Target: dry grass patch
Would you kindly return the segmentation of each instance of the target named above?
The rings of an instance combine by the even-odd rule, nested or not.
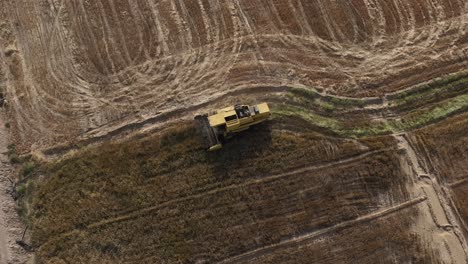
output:
[[[383,151],[339,165],[339,160],[382,148],[391,149],[395,142],[390,138],[378,138],[359,141],[346,139],[328,138],[314,132],[293,132],[284,129],[289,124],[270,122],[235,137],[219,152],[207,153],[200,146],[199,138],[190,124],[169,130],[163,135],[119,143],[108,143],[96,148],[89,148],[70,158],[48,166],[45,179],[34,183],[30,218],[33,243],[36,247],[39,262],[63,260],[76,263],[91,262],[95,259],[136,263],[146,258],[151,259],[150,263],[208,261],[218,260],[233,254],[288,238],[298,233],[319,229],[406,199],[407,195],[404,190],[404,179],[398,169],[399,162],[392,150]],[[333,164],[325,168],[293,174],[284,174],[296,169],[312,166],[323,166],[329,163]]]

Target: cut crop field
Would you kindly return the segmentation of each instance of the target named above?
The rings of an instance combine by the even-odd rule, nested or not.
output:
[[[246,1],[190,0],[139,1],[115,0],[88,1],[24,0],[2,0],[1,4],[3,15],[2,29],[4,70],[8,80],[7,93],[11,103],[12,125],[14,135],[21,149],[43,150],[61,144],[69,144],[78,138],[87,139],[118,134],[138,126],[162,125],[158,116],[200,105],[210,106],[218,99],[229,93],[235,97],[252,88],[261,87],[301,85],[318,88],[331,94],[355,97],[379,96],[465,68],[468,54],[468,36],[467,3],[463,0],[413,0],[409,1],[385,0],[322,1],[300,0],[272,1],[262,0]],[[187,118],[184,114],[172,118]]]
[[[3,186],[15,195],[17,211],[27,227],[25,242],[35,251],[30,263],[334,263],[468,263],[468,2],[464,0],[150,0],[0,0],[0,99],[7,119],[0,132],[7,135],[0,143],[19,175],[15,187]],[[267,101],[273,114],[269,120],[231,138],[218,152],[206,152],[194,126],[193,116],[238,103],[253,104]],[[9,242],[0,239],[0,261],[21,253],[21,249],[9,253]],[[12,230],[5,219],[17,219],[0,214],[0,233]],[[13,171],[2,162],[0,171]],[[15,241],[16,228],[7,240]],[[28,262],[18,257],[16,262]]]

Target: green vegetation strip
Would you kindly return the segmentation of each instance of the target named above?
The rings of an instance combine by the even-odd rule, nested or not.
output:
[[[390,133],[406,131],[422,127],[439,121],[449,116],[468,110],[468,94],[463,94],[432,107],[419,109],[402,116],[400,119],[374,120],[370,120],[363,124],[362,123],[352,124],[335,118],[322,116],[312,112],[306,108],[300,106],[280,105],[273,109],[274,118],[283,117],[298,117],[317,126],[328,130],[342,136],[357,137],[361,137],[388,134]]]
[[[431,98],[436,99],[450,94],[464,92],[468,86],[468,74],[464,73],[462,74],[457,74],[441,79],[435,80],[427,84],[418,87],[414,89],[403,92],[394,96],[392,101],[389,103],[396,107],[406,106],[404,105],[411,106],[418,103],[424,102],[423,98],[427,100]]]
[[[455,74],[442,78],[434,80],[426,84],[420,85],[409,90],[394,94],[388,96],[390,106],[397,112],[410,111],[418,106],[421,107],[427,104],[454,97],[458,95],[466,93],[468,89],[468,73],[464,72]],[[294,104],[302,106],[306,108],[313,108],[326,113],[355,110],[361,108],[371,105],[378,104],[381,99],[377,98],[368,98],[364,99],[341,97],[320,94],[315,88],[306,88],[292,87],[287,97]]]
[[[289,98],[294,100],[295,99],[302,103],[313,104],[317,106],[322,108],[327,111],[332,111],[336,109],[363,107],[367,104],[367,101],[362,99],[354,98],[339,97],[327,95],[322,95],[317,91],[313,88],[301,88],[295,87],[291,89],[291,93]]]

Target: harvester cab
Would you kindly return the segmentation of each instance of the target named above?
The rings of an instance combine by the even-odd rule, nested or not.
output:
[[[222,148],[222,141],[225,139],[230,137],[234,134],[247,129],[251,126],[262,122],[268,119],[271,114],[267,103],[262,103],[260,104],[251,106],[245,105],[236,105],[218,110],[212,114],[197,115],[195,118],[198,132],[202,135],[204,142],[204,147],[209,151],[213,151]]]

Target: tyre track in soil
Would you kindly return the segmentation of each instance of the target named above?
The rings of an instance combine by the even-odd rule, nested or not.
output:
[[[16,244],[16,240],[21,240],[23,229],[25,228],[18,215],[16,209],[16,205],[12,197],[8,192],[12,187],[12,183],[14,180],[15,171],[10,164],[9,158],[7,157],[8,145],[8,132],[5,127],[5,117],[2,109],[0,107],[0,264],[17,264],[28,263],[31,258],[30,254]]]
[[[125,125],[114,129],[107,126],[102,126],[92,133],[86,135],[90,137],[87,142],[91,143],[110,139],[117,135],[127,133],[141,128],[143,131],[154,128],[154,126],[162,126],[171,122],[176,122],[181,120],[180,115],[184,115],[186,116],[198,110],[202,109],[210,103],[214,103],[221,100],[220,98],[226,98],[226,93],[224,95],[223,93],[217,92],[219,98],[211,99],[200,105],[185,107],[187,108],[181,108],[171,111],[166,111],[165,113],[148,118],[143,121],[138,121],[139,123],[133,121],[129,123],[121,122]],[[416,44],[422,43],[418,46],[424,46],[429,47],[436,43],[438,36],[434,37],[435,32],[439,35],[446,33],[449,26],[445,26],[443,25],[439,27],[435,26],[429,28],[427,35],[421,34],[419,36],[415,36],[415,21],[413,16],[411,16],[407,21],[409,30],[401,34],[403,36],[399,42],[401,45],[405,44],[406,45],[416,41]],[[440,212],[447,209],[436,202],[441,199],[433,182],[427,187],[423,187],[423,192],[427,195],[431,210],[430,212],[433,216],[436,225],[444,227],[446,223],[450,222],[450,217],[444,217]],[[384,55],[386,56],[377,56],[369,60],[355,71],[363,71],[363,69],[375,68],[376,69],[382,65],[382,61],[384,62],[389,61],[390,63],[395,65],[395,68],[403,68],[407,66],[398,64],[402,62],[398,60],[389,60],[388,57],[408,56],[408,52],[395,51]],[[343,33],[339,31],[337,24],[330,20],[331,14],[327,12],[324,6],[324,1],[320,1],[320,7],[325,16],[324,16],[328,22],[326,24],[329,30],[333,40],[337,40],[337,35],[340,38],[346,38]],[[439,7],[432,1],[434,4],[434,11],[435,15],[431,16],[431,21],[433,16],[436,23],[444,19],[441,15],[442,12],[438,12]],[[70,85],[74,91],[79,93],[81,88],[82,90],[87,92],[92,89],[86,85],[90,85],[88,84],[80,83],[83,85],[83,89],[80,84],[76,85]],[[67,76],[71,73],[75,74],[74,78],[67,78],[58,76],[58,78],[67,79],[78,79],[84,82],[85,80],[78,76],[77,71],[73,65],[71,70],[63,76]],[[402,13],[402,9],[412,9],[403,4],[398,6],[398,16],[400,20],[405,20],[404,16]],[[253,36],[251,36],[254,42],[256,50],[258,51],[259,41],[262,36],[252,32]],[[208,70],[212,70],[217,71],[216,67],[209,67],[204,70],[197,70],[198,75],[208,72]],[[245,91],[241,91],[227,92],[231,95],[246,94],[250,88],[246,88]],[[126,92],[125,88],[120,87],[111,93],[112,96],[119,93]],[[230,62],[222,66],[222,70],[228,68],[229,70],[233,67]],[[241,52],[236,50],[233,61],[236,62]],[[257,58],[263,69],[268,62],[264,62],[262,57],[261,61]],[[375,8],[378,10],[382,10],[382,6],[375,1]],[[407,147],[405,143],[402,143],[403,148],[405,148],[409,154],[412,150]],[[194,55],[195,60],[204,54],[198,53]],[[99,111],[99,106],[92,106],[91,113],[92,110]],[[421,50],[417,50],[418,52],[413,56],[415,57],[420,54],[424,54]],[[413,164],[415,164],[414,159],[410,154],[409,160]],[[385,34],[383,30],[382,30],[378,37],[384,37]],[[107,54],[112,65],[115,61],[110,58],[111,54]],[[53,67],[60,65],[55,63],[47,63]],[[155,95],[150,90],[145,96]],[[242,84],[247,85],[247,82],[243,81],[235,84]],[[54,42],[52,46],[61,40],[59,37],[56,42],[54,38]],[[464,32],[463,26],[459,26],[459,30]],[[25,116],[29,115],[27,110],[23,112]],[[286,38],[282,35],[277,35],[278,38]],[[241,47],[242,41],[236,41]],[[136,71],[139,69],[137,68],[131,70],[128,72]],[[420,172],[417,167],[415,167],[416,173]],[[256,53],[257,56],[261,56],[263,53]],[[190,83],[185,86],[189,88],[192,83]],[[61,73],[61,70],[56,69],[57,73]],[[125,54],[129,52],[127,47],[125,52]],[[141,78],[148,78],[143,74]],[[58,32],[64,31],[61,27]],[[41,109],[37,106],[38,111],[39,113]],[[176,14],[181,18],[182,14]],[[156,64],[157,61],[153,61],[152,64]],[[214,79],[220,79],[219,75]],[[242,11],[242,9],[239,5],[239,10]],[[189,46],[192,44],[183,43]],[[462,19],[466,19],[466,15],[462,18]],[[112,30],[107,29],[108,33]],[[253,27],[249,27],[251,31]],[[218,44],[214,44],[211,46],[215,46]],[[109,100],[105,98],[101,100]],[[385,26],[385,21],[382,25]],[[460,24],[465,25],[466,23],[462,23]],[[338,30],[333,30],[334,27]],[[56,60],[62,59],[61,57]],[[451,238],[452,235],[448,234]],[[32,17],[35,14],[31,14]],[[434,21],[430,22],[434,24]],[[66,115],[62,116],[66,118]],[[204,65],[207,66],[206,62]],[[370,54],[365,54],[366,56]],[[38,105],[36,101],[36,106]],[[43,105],[48,105],[47,103]],[[392,208],[387,210],[392,210]]]
[[[41,75],[41,79],[22,88],[12,89],[13,97],[21,97],[23,89],[37,92],[18,107],[19,133],[29,134],[43,123],[64,124],[63,133],[72,133],[67,129],[80,132],[114,123],[128,124],[127,120],[144,119],[160,111],[169,111],[171,107],[183,108],[208,100],[237,87],[251,84],[267,86],[270,79],[272,83],[302,83],[309,85],[328,86],[336,93],[342,94],[338,87],[348,87],[344,83],[355,84],[357,91],[370,80],[383,79],[374,85],[380,89],[389,80],[399,87],[430,76],[453,71],[465,65],[466,50],[467,6],[463,1],[449,0],[454,6],[451,14],[444,10],[444,1],[433,1],[426,8],[429,15],[421,22],[415,15],[421,7],[394,1],[396,12],[389,11],[386,3],[381,1],[364,1],[363,11],[359,6],[346,6],[348,20],[351,25],[345,28],[337,21],[332,20],[334,12],[327,1],[316,2],[330,39],[322,38],[304,10],[309,10],[309,3],[302,1],[276,9],[276,4],[268,3],[268,10],[277,10],[271,14],[258,14],[257,9],[238,2],[231,3],[234,13],[221,19],[234,23],[234,35],[221,40],[216,34],[208,34],[206,41],[196,41],[197,29],[193,15],[180,1],[172,1],[172,19],[177,20],[174,28],[169,28],[168,17],[164,10],[162,2],[155,4],[149,1],[150,12],[155,12],[159,34],[150,37],[158,38],[163,50],[156,57],[140,62],[126,60],[131,51],[119,28],[108,25],[112,21],[118,21],[118,3],[111,0],[112,12],[93,14],[93,9],[73,8],[69,1],[53,1],[55,7],[51,13],[45,12],[40,4],[19,0],[17,5],[10,6],[13,10],[10,20],[22,21],[24,13],[29,14],[31,27],[41,24],[30,36],[19,32],[19,42],[27,64],[32,68],[24,78],[31,78],[34,71],[43,72],[36,60],[46,63],[49,74]],[[109,63],[99,62],[103,67],[120,63],[124,70],[102,73],[92,72],[70,55],[78,52],[78,44],[86,44],[91,49],[98,49],[94,40],[84,43],[73,42],[87,35],[96,40],[101,38],[88,22],[95,15],[104,22],[102,42],[109,47],[96,60],[108,59]],[[260,15],[277,17],[281,10],[299,16],[295,19],[304,33],[300,35],[289,34],[287,22],[277,18],[275,27],[266,26],[261,32],[255,18]],[[307,57],[307,64],[287,54],[270,59],[271,53],[277,53],[272,46],[265,45],[277,41],[289,52],[298,51]],[[46,133],[50,128],[45,124],[32,138],[39,137],[45,141],[37,143],[40,147],[48,147],[61,140],[49,137],[62,132]],[[230,80],[231,72],[247,70],[246,58],[256,58],[256,68],[265,71],[261,74],[255,73],[246,77],[234,75]],[[214,32],[222,32],[224,23],[210,23],[202,9],[200,23]],[[168,32],[182,32],[179,37],[181,49],[167,46]],[[417,67],[433,62],[441,64],[431,73],[413,70]],[[51,40],[44,53],[33,46],[35,39]],[[359,26],[360,12],[369,17],[369,32]],[[358,31],[373,49],[363,48],[358,40]],[[392,19],[403,23],[393,31],[389,29]],[[445,42],[454,44],[458,49],[445,48]],[[383,74],[371,71],[391,67]],[[127,109],[135,109],[142,113],[130,114]],[[33,20],[43,10],[47,15]],[[291,69],[291,76],[280,76]],[[133,5],[134,11],[140,10],[140,5]],[[137,35],[141,37],[143,33],[136,27]],[[116,47],[121,41],[123,46],[121,51]],[[75,30],[82,32],[75,36],[71,35]],[[31,121],[27,122],[28,116],[35,116]],[[345,32],[346,28],[352,31],[350,35]],[[280,30],[285,33],[272,35]],[[208,0],[206,8],[212,7]],[[28,104],[35,106],[28,110]],[[413,76],[406,78],[400,74]],[[56,92],[59,87],[67,87]],[[462,62],[453,60],[458,57]],[[276,71],[284,72],[278,75]]]
[[[404,157],[409,166],[408,174],[412,177],[414,185],[408,189],[414,195],[425,195],[427,198],[427,207],[422,208],[414,228],[421,234],[425,235],[429,246],[438,249],[444,263],[465,264],[468,260],[468,245],[462,230],[463,221],[454,209],[452,199],[448,193],[444,191],[444,187],[440,184],[435,175],[429,174],[427,169],[422,167],[420,162],[423,158],[410,143],[407,138],[407,133],[393,135],[398,143],[398,147],[404,151]]]
[[[226,263],[250,263],[257,257],[271,253],[281,248],[295,247],[306,244],[321,236],[347,228],[360,224],[372,221],[389,215],[419,204],[427,200],[427,196],[420,196],[397,205],[391,206],[363,216],[361,216],[355,219],[339,223],[329,227],[308,233],[303,234],[290,239],[284,240],[280,242],[255,249],[251,251],[240,254],[218,262],[219,264]]]
[[[291,87],[287,86],[265,86],[251,87],[247,86],[222,94],[215,98],[207,101],[203,103],[160,113],[152,117],[142,120],[129,121],[123,126],[118,125],[113,127],[103,126],[85,133],[78,137],[78,142],[68,146],[64,145],[52,147],[44,150],[42,152],[46,158],[51,159],[59,155],[65,155],[67,152],[78,149],[74,145],[84,146],[101,142],[115,138],[125,137],[135,131],[139,134],[145,134],[160,130],[164,127],[169,126],[178,122],[191,120],[193,116],[204,109],[209,105],[213,105],[229,98],[238,96],[271,93],[286,93],[290,91]],[[369,110],[378,111],[377,115],[384,116],[392,107],[390,103],[392,101],[388,97],[396,98],[399,94],[408,93],[412,90],[418,90],[420,86],[430,82],[425,82],[418,85],[407,88],[397,92],[388,93],[381,97],[365,97],[359,98],[368,104],[362,109],[354,110],[364,112]],[[317,96],[347,100],[345,99],[353,99],[350,97],[330,95],[325,93],[317,92]],[[440,101],[446,101],[451,99],[446,98],[430,104],[436,104]],[[418,108],[425,107],[428,105],[423,105]]]

